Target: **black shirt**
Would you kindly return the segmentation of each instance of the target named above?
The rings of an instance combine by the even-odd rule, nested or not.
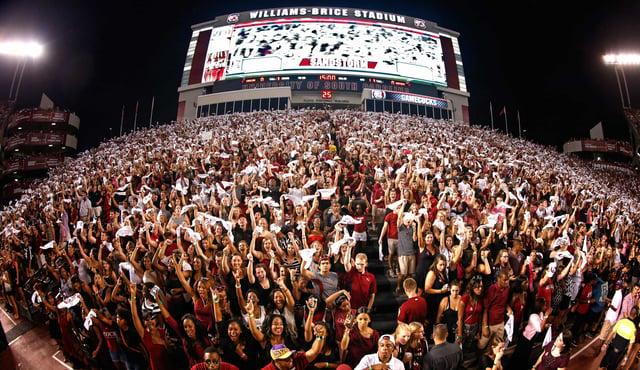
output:
[[[462,363],[462,351],[457,344],[447,342],[435,346],[425,355],[422,370],[443,369],[450,369],[452,370],[459,369]]]

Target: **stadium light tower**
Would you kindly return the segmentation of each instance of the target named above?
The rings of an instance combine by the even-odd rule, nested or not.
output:
[[[640,66],[640,54],[608,54],[603,56],[604,63],[608,65],[613,65],[615,70],[618,85],[623,109],[631,106],[629,93],[626,78],[624,72],[624,66]],[[624,91],[622,90],[624,85]]]
[[[24,71],[29,57],[35,59],[40,57],[44,51],[44,47],[40,44],[36,42],[4,41],[6,42],[0,42],[0,54],[19,58],[14,74],[9,93],[9,101],[16,102],[20,88]],[[20,70],[20,75],[17,84],[16,86],[16,78],[18,74],[18,70]]]

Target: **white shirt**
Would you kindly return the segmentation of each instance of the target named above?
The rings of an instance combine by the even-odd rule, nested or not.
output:
[[[353,370],[364,370],[371,366],[379,364],[383,364],[378,357],[378,353],[375,353],[364,356],[358,364]],[[385,364],[392,370],[404,370],[404,364],[398,359],[392,356],[389,362]]]
[[[622,293],[622,289],[618,289],[614,294],[611,303],[611,307],[607,311],[605,318],[605,320],[615,324],[618,318],[622,302],[623,297]],[[613,309],[616,308],[616,310]]]

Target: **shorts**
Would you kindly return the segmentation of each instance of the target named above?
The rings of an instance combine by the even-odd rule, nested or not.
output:
[[[390,255],[397,255],[398,239],[387,239],[388,243],[389,256]]]
[[[607,320],[604,320],[599,336],[599,338],[603,341],[605,341],[611,330],[613,326],[611,322]]]
[[[374,205],[373,208],[373,223],[376,224],[381,224],[384,222],[385,214],[385,208],[380,208]]]
[[[96,218],[101,217],[102,213],[102,207],[100,206],[96,206],[98,207],[93,207],[91,211],[91,215]]]
[[[400,272],[400,274],[404,275],[413,274],[415,273],[416,263],[416,259],[415,255],[411,255],[409,256],[398,256],[398,261]]]
[[[354,232],[353,237],[356,241],[361,241],[366,242],[367,240],[367,233],[365,232],[359,233],[361,232]]]

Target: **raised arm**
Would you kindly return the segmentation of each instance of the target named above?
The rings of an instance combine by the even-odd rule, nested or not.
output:
[[[129,282],[130,299],[129,299],[132,318],[133,323],[136,330],[138,334],[141,338],[144,337],[144,327],[142,323],[138,314],[136,299],[137,299],[136,294],[137,288],[135,283]]]
[[[186,259],[186,254],[183,255],[180,261],[176,261],[175,256],[172,257],[174,260],[175,271],[178,278],[186,293],[194,299],[198,298],[197,297],[196,292],[192,288],[187,281],[182,270],[183,268],[183,263]]]
[[[248,313],[249,328],[255,340],[264,348],[266,341],[266,337],[257,327],[253,313],[253,302],[249,301],[246,305],[245,309]]]

